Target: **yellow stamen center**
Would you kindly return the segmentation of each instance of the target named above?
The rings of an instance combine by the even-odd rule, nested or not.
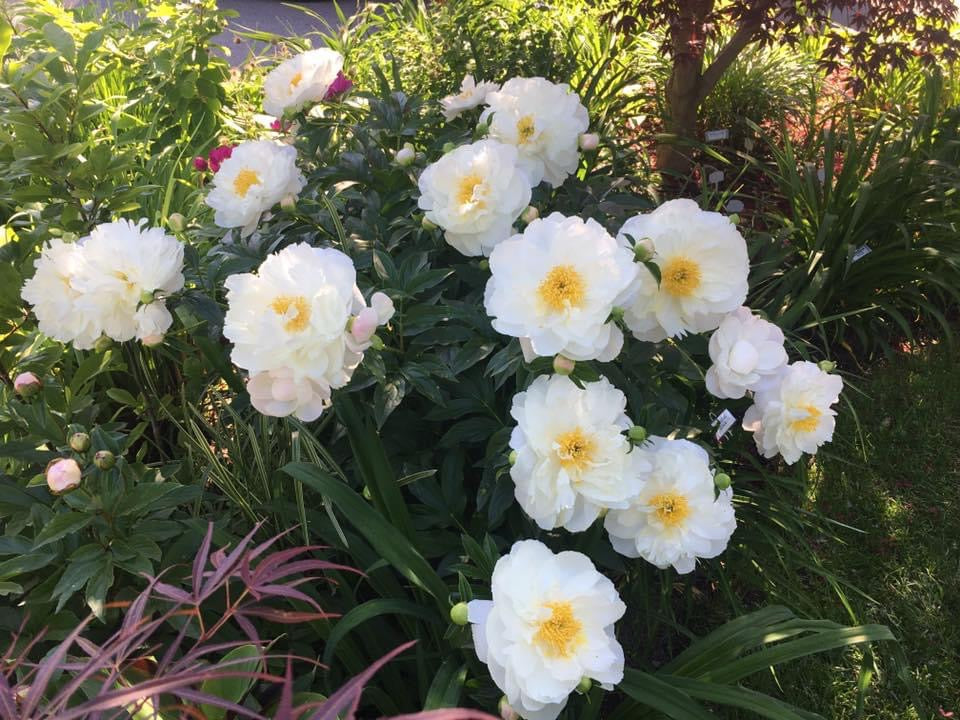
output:
[[[806,417],[794,420],[790,424],[792,429],[797,432],[813,432],[818,426],[820,418],[822,414],[820,410],[811,405],[806,405],[801,408],[807,413]]]
[[[536,128],[534,119],[532,115],[526,115],[518,120],[517,125],[518,143],[522,145],[530,141],[535,132]]]
[[[663,493],[652,498],[649,503],[660,522],[669,527],[673,528],[682,523],[689,514],[690,510],[687,499],[682,495],[675,493]]]
[[[242,198],[246,196],[251,186],[256,184],[260,184],[261,180],[258,174],[252,170],[244,168],[238,172],[233,183],[234,192]]]
[[[690,297],[700,285],[702,280],[702,272],[698,263],[686,257],[681,256],[670,259],[661,269],[661,287],[665,292],[678,297]]]
[[[574,469],[580,471],[592,462],[596,449],[594,440],[578,427],[559,436],[556,441],[557,449],[561,464],[566,470]]]
[[[472,173],[463,177],[458,184],[456,197],[458,204],[463,205],[471,204],[479,208],[483,208],[486,204],[481,197],[477,197],[485,188],[482,177],[478,174]]]
[[[585,639],[582,625],[574,615],[572,605],[568,602],[553,602],[545,604],[551,611],[551,616],[546,620],[540,623],[538,630],[534,636],[534,640],[545,654],[550,657],[569,658],[578,647],[584,643]]]
[[[310,320],[310,307],[306,298],[302,296],[280,296],[271,301],[270,308],[278,315],[283,316],[286,320],[284,327],[288,332],[301,332],[306,328]]]
[[[555,312],[559,312],[571,307],[578,307],[584,302],[586,291],[585,283],[581,275],[572,265],[557,265],[552,268],[539,286],[537,291],[540,299],[546,307]]]
[[[123,282],[126,286],[127,290],[131,291],[135,288],[135,284],[130,280],[128,275],[124,272],[120,271],[114,271],[114,276]]]
[[[295,88],[299,85],[302,80],[302,72],[298,72],[294,75],[293,75],[289,82],[290,88]]]

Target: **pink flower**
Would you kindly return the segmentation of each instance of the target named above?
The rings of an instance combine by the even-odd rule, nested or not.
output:
[[[350,328],[350,332],[354,340],[361,345],[369,342],[371,338],[376,331],[378,324],[378,312],[373,308],[367,307],[360,311],[360,313],[353,318]]]
[[[325,95],[325,100],[331,100],[348,91],[353,86],[353,82],[340,71],[337,76],[328,89]]]
[[[82,472],[77,462],[71,458],[63,458],[51,462],[47,467],[45,475],[48,487],[55,496],[71,491],[80,485]]]
[[[209,152],[208,157],[209,167],[211,171],[215,173],[219,171],[221,163],[231,157],[234,145],[222,145]]]
[[[208,168],[208,164],[206,159],[202,156],[198,156],[193,159],[193,165],[195,169],[200,172],[205,172]]]
[[[14,389],[16,393],[25,398],[34,395],[42,386],[42,382],[38,376],[31,372],[25,372],[17,375],[14,380]]]
[[[280,119],[275,119],[270,126],[271,130],[278,132],[283,132],[283,127]]]

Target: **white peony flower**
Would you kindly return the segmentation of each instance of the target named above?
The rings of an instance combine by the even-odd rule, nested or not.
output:
[[[748,307],[740,307],[723,319],[709,341],[709,353],[713,363],[706,373],[706,385],[708,392],[719,398],[742,398],[748,390],[755,391],[761,390],[775,380],[788,359],[784,346],[784,335],[779,327],[753,314]]]
[[[653,249],[652,261],[659,267],[661,278],[659,285],[650,271],[640,271],[635,303],[626,312],[624,318],[629,328],[638,339],[654,342],[692,332],[697,333],[715,329],[725,315],[743,304],[748,288],[749,261],[745,240],[726,216],[713,212],[703,211],[693,200],[677,199],[665,203],[652,212],[633,217],[624,224],[618,235],[618,240],[627,244],[629,235],[646,250]]]
[[[585,676],[609,688],[623,679],[624,653],[614,634],[614,624],[627,610],[611,581],[598,572],[586,555],[569,551],[555,554],[539,541],[525,540],[514,544],[509,553],[498,560],[492,576],[492,601],[474,600],[467,605],[478,659],[487,664],[493,681],[506,695],[508,704],[526,720],[554,720],[564,708],[568,696]]]
[[[835,426],[835,412],[830,406],[837,403],[844,383],[839,376],[826,373],[814,363],[804,361],[794,363],[783,369],[776,382],[755,395],[754,404],[745,412],[743,428],[752,432],[759,451],[764,457],[771,458],[779,453],[788,464],[796,463],[803,453],[814,454],[821,445],[831,440]]]
[[[689,441],[652,437],[646,448],[653,466],[642,489],[627,509],[613,509],[606,515],[605,526],[615,551],[629,557],[641,557],[662,569],[672,565],[680,574],[694,570],[696,558],[713,558],[723,552],[736,526],[731,489],[727,488],[717,496],[706,450]]]
[[[625,413],[626,401],[624,394],[604,378],[580,388],[568,377],[540,375],[526,391],[514,395],[511,414],[518,424],[511,435],[510,447],[518,453],[510,472],[516,486],[516,498],[525,511],[541,528],[549,530],[561,526],[572,532],[587,530],[605,508],[627,508],[631,498],[639,492],[650,465],[641,449],[633,449],[623,432],[633,425]]]
[[[344,58],[340,53],[326,48],[321,48],[304,52],[284,61],[268,73],[264,80],[264,111],[276,117],[281,117],[287,111],[300,109],[303,105],[322,101],[343,67]]]
[[[476,83],[472,75],[467,74],[462,81],[459,93],[445,97],[440,101],[443,108],[443,114],[447,121],[451,121],[467,110],[474,108],[484,103],[489,93],[497,91],[499,87],[496,83],[486,82]]]
[[[299,419],[305,422],[316,420],[330,403],[331,391],[329,386],[304,377],[297,379],[289,368],[252,374],[246,386],[251,398],[251,404],[262,414],[275,417],[284,417],[292,414]]]
[[[39,329],[47,336],[64,343],[72,342],[77,349],[91,349],[102,333],[94,318],[78,311],[76,303],[80,293],[73,282],[82,268],[81,245],[54,238],[43,248],[40,256],[35,262],[36,274],[25,283],[21,293],[23,300],[30,304],[37,318]]]
[[[532,194],[527,178],[517,166],[518,156],[516,148],[491,140],[483,140],[472,144],[460,146],[426,168],[420,176],[418,183],[421,194],[418,207],[426,211],[426,219],[445,229],[445,240],[461,253],[468,256],[489,255],[494,246],[512,234],[512,224],[528,205]]]
[[[261,215],[286,197],[299,195],[306,182],[296,165],[297,152],[295,148],[284,144],[265,140],[243,142],[233,148],[231,156],[222,162],[212,181],[213,186],[206,198],[206,204],[215,210],[215,223],[222,228],[241,227],[243,236],[248,236],[255,230]]]
[[[81,313],[92,318],[103,334],[118,342],[162,336],[172,324],[172,318],[162,298],[153,299],[154,294],[168,294],[178,292],[184,286],[183,265],[184,247],[182,243],[159,228],[152,228],[127,220],[97,225],[88,237],[81,241],[81,256],[82,268],[73,283],[81,292],[75,303]]]
[[[629,303],[637,271],[632,254],[625,246],[620,245],[595,221],[553,213],[548,218],[533,220],[524,231],[498,244],[490,256],[491,277],[486,286],[484,304],[494,328],[502,334],[529,339],[529,349],[540,357],[561,354],[571,359],[610,361],[618,355],[623,343],[622,332],[609,318],[614,308]]]
[[[488,93],[485,103],[489,106],[481,115],[480,122],[490,124],[489,137],[517,147],[520,153],[520,166],[526,171],[532,185],[537,186],[543,179],[555,187],[562,184],[567,176],[575,172],[579,163],[579,136],[589,128],[589,118],[587,110],[566,84],[554,84],[540,77],[530,78],[514,78],[505,83],[500,90]]]

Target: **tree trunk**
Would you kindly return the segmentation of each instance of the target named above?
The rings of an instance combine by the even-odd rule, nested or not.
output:
[[[657,146],[657,166],[663,177],[663,184],[669,187],[682,188],[690,171],[691,165],[689,150],[674,141],[695,138],[697,127],[698,108],[701,101],[701,85],[706,27],[706,19],[713,7],[713,0],[695,0],[683,4],[683,12],[670,27],[670,41],[673,63],[665,94],[665,137]]]

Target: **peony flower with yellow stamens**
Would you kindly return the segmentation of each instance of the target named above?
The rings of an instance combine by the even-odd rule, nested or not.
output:
[[[315,248],[301,243],[289,246],[266,259],[255,273],[231,275],[225,282],[228,306],[224,323],[224,334],[234,345],[231,356],[234,363],[250,373],[248,388],[254,406],[264,414],[278,416],[293,414],[304,420],[314,420],[329,402],[331,391],[346,384],[369,346],[369,337],[359,341],[349,333],[353,320],[366,306],[355,284],[356,274],[351,259],[339,250]],[[381,323],[387,322],[392,314],[391,308],[374,309]]]
[[[589,118],[587,110],[566,84],[555,84],[541,77],[509,79],[498,91],[488,92],[485,102],[489,107],[481,114],[480,123],[490,123],[489,137],[516,146],[520,155],[520,163],[534,187],[544,180],[555,187],[561,185],[569,174],[576,172],[579,162],[579,136],[589,128]]]
[[[241,227],[243,236],[250,235],[256,228],[262,214],[289,196],[296,197],[305,185],[305,179],[296,166],[297,153],[294,147],[285,144],[264,140],[243,142],[233,148],[231,156],[223,161],[212,180],[212,188],[206,198],[206,204],[215,210],[214,222],[222,228]]]
[[[612,582],[598,571],[586,555],[570,551],[555,554],[543,544],[532,539],[514,543],[509,553],[497,561],[492,578],[492,600],[473,600],[467,605],[477,657],[487,665],[494,682],[506,696],[507,702],[524,720],[554,720],[565,707],[569,695],[585,677],[609,688],[623,679],[624,653],[614,634],[614,624],[627,610]]]
[[[631,252],[624,245],[620,245],[595,221],[553,213],[546,218],[533,220],[523,231],[498,245],[490,255],[491,277],[485,289],[484,304],[493,326],[500,333],[520,338],[526,352],[547,357],[561,354],[573,360],[612,360],[619,354],[624,340],[621,331],[610,319],[615,307],[628,306],[638,272]]]
[[[749,261],[745,239],[725,215],[701,210],[692,199],[669,200],[651,213],[634,216],[623,225],[618,235],[619,242],[641,244],[645,256],[659,267],[660,283],[647,268],[639,273],[635,301],[623,316],[627,325],[638,339],[654,342],[691,333],[705,332],[717,328],[724,316],[743,304],[748,288]]]
[[[484,140],[456,148],[426,168],[417,182],[421,193],[419,205],[428,220],[444,229],[446,242],[466,256],[489,255],[495,245],[511,236],[513,223],[528,205],[532,194],[527,178],[517,166],[517,152],[514,147],[491,140]]]
[[[604,378],[578,387],[569,377],[540,375],[527,390],[514,396],[510,414],[518,423],[511,436],[510,448],[518,453],[509,473],[516,486],[516,498],[523,509],[542,528],[548,530],[561,527],[573,532],[585,531],[606,508],[627,508],[631,498],[639,492],[650,465],[643,450],[631,446],[624,432],[634,424],[625,414],[626,400],[624,394]]]
[[[626,509],[613,509],[605,517],[605,527],[615,550],[628,557],[641,557],[662,569],[672,565],[680,574],[693,571],[697,558],[714,558],[724,551],[736,526],[731,488],[716,493],[708,455],[704,449],[689,441],[652,437],[646,446],[652,467],[640,492]]]
[[[282,62],[268,73],[264,80],[264,112],[279,118],[286,112],[300,109],[304,104],[322,102],[343,68],[344,57],[339,53],[327,48],[305,51]]]
[[[467,74],[462,81],[459,93],[445,97],[440,101],[446,121],[452,121],[465,111],[476,107],[484,103],[488,94],[496,91],[500,88],[496,83],[488,82],[476,83],[472,75]]]
[[[836,413],[830,406],[837,403],[844,384],[840,377],[825,372],[812,362],[802,361],[793,363],[783,370],[773,385],[757,393],[754,398],[754,404],[747,411],[743,420],[743,428],[752,432],[759,451],[764,457],[771,458],[779,453],[788,464],[794,464],[804,453],[815,454],[820,446],[832,439]]]

